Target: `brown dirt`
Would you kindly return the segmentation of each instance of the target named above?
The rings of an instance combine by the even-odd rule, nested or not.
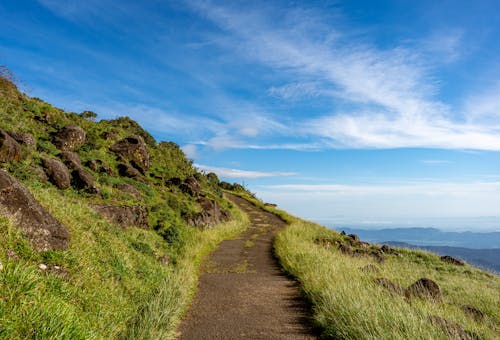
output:
[[[316,339],[317,337],[311,325],[310,310],[301,297],[297,283],[284,276],[272,252],[272,241],[276,232],[286,224],[276,216],[267,212],[236,196],[228,195],[226,196],[247,213],[251,221],[251,226],[236,239],[223,241],[218,248],[204,264],[196,298],[179,329],[179,339]]]

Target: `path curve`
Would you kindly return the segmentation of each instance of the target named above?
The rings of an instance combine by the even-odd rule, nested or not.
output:
[[[276,232],[285,225],[281,219],[236,196],[228,194],[225,196],[235,203],[249,216],[251,223],[250,227],[236,239],[223,241],[204,264],[198,287],[197,295],[179,330],[179,339],[316,339],[310,323],[311,318],[309,309],[301,297],[297,284],[283,275],[277,261],[272,254],[272,241]]]

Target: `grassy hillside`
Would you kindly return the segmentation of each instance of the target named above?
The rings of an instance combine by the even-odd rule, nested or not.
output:
[[[16,227],[12,219],[0,215],[0,339],[19,339],[24,338],[49,339],[173,338],[177,324],[185,311],[196,288],[197,272],[202,257],[215,248],[220,241],[240,233],[247,225],[247,218],[223,199],[216,175],[199,173],[174,142],[158,143],[135,122],[128,118],[95,121],[95,114],[91,112],[77,114],[61,110],[39,99],[30,97],[18,91],[5,70],[0,73],[0,130],[31,134],[36,142],[34,146],[21,145],[21,159],[0,163],[1,167],[23,183],[48,212],[69,229],[70,235],[69,249],[37,252]],[[77,125],[86,132],[85,142],[75,152],[81,160],[83,169],[95,179],[95,190],[90,191],[73,187],[62,190],[42,177],[42,158],[60,159],[62,154],[54,143],[54,135],[67,125]],[[146,144],[150,163],[147,169],[135,177],[121,176],[119,166],[125,161],[109,150],[112,145],[130,135],[142,136]],[[148,215],[146,228],[121,227],[104,218],[91,207],[97,205],[143,207]],[[231,211],[232,221],[210,228],[196,227],[187,223],[203,211],[203,200],[217,203],[223,210]],[[187,178],[195,178],[199,192],[190,193],[181,186]],[[89,161],[97,160],[105,169],[93,169]],[[121,190],[124,184],[129,190]]]
[[[313,303],[314,317],[325,338],[346,339],[428,339],[463,338],[500,339],[500,277],[467,265],[459,266],[443,262],[438,255],[429,252],[394,248],[386,251],[380,259],[380,246],[360,244],[347,235],[342,235],[319,225],[296,218],[280,210],[267,206],[247,195],[243,195],[254,203],[281,216],[290,225],[277,235],[274,246],[275,252],[285,271],[298,279],[305,295]],[[405,288],[422,278],[430,278],[438,284],[442,295],[442,299],[422,298],[405,295]],[[453,323],[458,324],[464,333],[453,329]],[[377,284],[375,280],[379,282],[392,282],[394,286]],[[471,307],[483,314],[482,319]]]

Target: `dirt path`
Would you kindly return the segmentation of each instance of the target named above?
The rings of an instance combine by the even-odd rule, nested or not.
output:
[[[284,223],[275,215],[268,213],[240,198],[232,195],[226,195],[250,216],[251,225],[247,231],[240,235],[238,239],[224,241],[206,262],[200,280],[196,298],[180,328],[179,339],[317,339],[309,323],[310,315],[307,306],[300,297],[299,289],[294,281],[290,280],[283,275],[277,262],[272,255],[272,240],[277,230],[283,227]]]

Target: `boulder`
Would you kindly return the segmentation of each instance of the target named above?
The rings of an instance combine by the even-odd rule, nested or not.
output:
[[[122,183],[116,186],[117,189],[130,195],[136,198],[137,199],[142,199],[142,195],[140,191],[130,184]]]
[[[74,125],[68,125],[60,130],[53,138],[53,144],[59,149],[63,151],[73,151],[79,148],[85,143],[86,139],[86,133],[81,127]]]
[[[199,195],[201,191],[201,186],[198,182],[194,177],[189,177],[179,186],[180,190],[194,197]]]
[[[376,284],[380,285],[389,291],[391,294],[404,295],[405,290],[399,285],[393,282],[386,278],[381,277],[379,278],[375,278],[374,281]]]
[[[69,245],[69,230],[45,210],[36,200],[27,188],[21,183],[4,171],[0,171],[0,213],[12,219],[16,227],[29,239],[33,246],[37,251],[58,250],[66,250]]]
[[[438,284],[432,280],[427,278],[423,278],[418,280],[406,289],[406,296],[409,298],[415,297],[437,301],[441,301],[442,295],[440,288]]]
[[[127,164],[119,164],[118,167],[118,171],[120,176],[137,179],[141,177],[141,173],[135,168]]]
[[[136,227],[145,229],[149,229],[148,218],[148,212],[146,208],[141,206],[122,206],[100,205],[94,205],[93,207],[95,211],[99,213],[100,215],[111,223],[115,224],[123,228],[132,227]]]
[[[81,190],[84,190],[91,193],[96,193],[99,191],[98,190],[94,183],[94,179],[92,175],[87,171],[82,168],[81,166],[74,169],[71,174],[72,176],[72,181],[71,181],[74,187]]]
[[[458,324],[452,321],[446,319],[439,316],[429,316],[429,321],[434,325],[442,329],[442,330],[450,339],[461,340],[472,340],[473,337],[469,334]]]
[[[141,136],[132,135],[114,144],[110,148],[110,150],[123,159],[131,163],[130,164],[143,173],[149,168],[149,153],[146,144]]]
[[[440,259],[441,261],[454,265],[460,266],[464,266],[465,264],[465,262],[463,260],[449,256],[445,255],[447,256],[441,256]]]
[[[69,151],[62,151],[60,155],[60,158],[69,169],[75,169],[81,167],[81,161],[79,156],[75,152]]]
[[[15,140],[20,144],[24,145],[30,149],[35,149],[36,147],[36,143],[35,139],[33,135],[29,133],[15,132],[7,131],[8,134]]]
[[[348,237],[355,243],[361,242],[360,241],[360,237],[359,239],[358,235],[354,234],[349,234]]]
[[[66,189],[70,187],[71,180],[71,176],[67,167],[61,162],[55,159],[47,158],[42,158],[42,164],[48,177],[50,181],[60,189]]]
[[[484,314],[482,311],[475,307],[470,305],[464,305],[461,307],[465,314],[466,314],[471,317],[475,320],[479,322],[483,320],[484,318]]]
[[[382,245],[380,249],[381,252],[385,254],[394,254],[394,255],[398,254],[398,251],[394,248],[391,247],[387,245]]]
[[[21,148],[19,144],[4,130],[0,130],[0,162],[6,162],[15,161],[17,162],[21,160]]]
[[[165,184],[168,186],[178,186],[182,184],[182,180],[181,179],[177,177],[173,177],[165,181]]]
[[[187,219],[188,224],[195,227],[205,228],[217,225],[230,219],[229,213],[226,211],[220,208],[219,204],[214,200],[210,200],[204,197],[202,197],[197,200],[203,210],[193,217]]]
[[[90,160],[85,163],[85,165],[93,171],[96,172],[103,173],[107,173],[108,175],[112,175],[113,171],[111,167],[103,161],[99,159],[95,159],[97,160]]]

